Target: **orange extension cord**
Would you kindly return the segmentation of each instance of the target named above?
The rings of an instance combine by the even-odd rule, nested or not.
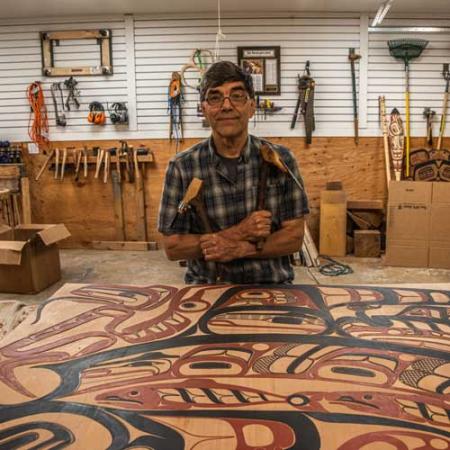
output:
[[[37,81],[29,86],[27,90],[27,97],[31,108],[31,112],[29,121],[28,132],[31,139],[34,142],[42,149],[47,149],[49,145],[48,133],[49,131],[47,110],[45,104],[44,94],[42,89],[41,82]],[[32,113],[34,116],[33,121],[31,115]]]

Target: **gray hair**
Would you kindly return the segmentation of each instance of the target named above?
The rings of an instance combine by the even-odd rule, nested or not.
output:
[[[243,82],[245,89],[251,98],[255,97],[253,82],[251,75],[247,74],[237,65],[229,61],[220,61],[212,64],[206,71],[201,81],[199,89],[200,93],[200,99],[202,102],[205,100],[207,91],[211,88],[220,86],[228,82],[239,81]]]

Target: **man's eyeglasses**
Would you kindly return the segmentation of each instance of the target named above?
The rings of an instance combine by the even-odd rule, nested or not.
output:
[[[209,93],[206,97],[206,101],[210,106],[215,107],[223,106],[222,105],[227,97],[233,106],[237,107],[245,105],[249,98],[248,94],[244,91],[233,91],[229,96],[225,96],[219,92],[215,92]]]

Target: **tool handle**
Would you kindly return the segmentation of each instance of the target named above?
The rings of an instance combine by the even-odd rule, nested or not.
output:
[[[290,127],[292,129],[294,128],[297,120],[298,114],[300,108],[301,102],[301,93],[299,93],[294,113],[292,119]]]
[[[448,102],[449,94],[448,90],[444,93],[444,98],[443,102],[441,119],[440,124],[440,128],[438,141],[437,146],[437,150],[440,150],[442,147],[442,142],[445,130],[446,124],[446,117]]]
[[[107,183],[108,179],[108,175],[110,168],[110,159],[111,157],[109,152],[105,150],[104,172],[103,181],[105,183]]]
[[[409,95],[409,91],[408,89],[405,93],[405,99],[406,121],[406,154],[405,152],[406,165],[405,176],[408,178],[410,175],[410,116]]]
[[[97,164],[95,173],[94,178],[99,178],[100,171],[103,160],[105,154],[105,150],[101,149],[100,151],[99,149],[99,154],[97,158]]]
[[[67,148],[64,148],[63,151],[62,159],[61,170],[60,179],[63,180],[64,176],[66,163],[67,157]]]
[[[55,150],[55,173],[54,178],[56,179],[58,178],[59,170],[59,163],[60,151],[57,147]]]
[[[380,119],[382,127],[383,133],[383,137],[385,160],[385,165],[387,186],[389,187],[389,184],[391,180],[390,160],[389,151],[389,146],[388,127],[386,115],[385,97],[381,96],[379,99]]]
[[[35,178],[35,182],[36,180],[37,182],[42,175],[45,169],[48,165],[50,161],[53,157],[55,153],[55,151],[56,150],[52,149],[46,158],[43,165],[42,166]]]

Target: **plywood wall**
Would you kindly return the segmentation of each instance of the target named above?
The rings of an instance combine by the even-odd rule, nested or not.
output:
[[[312,209],[308,220],[314,236],[318,236],[318,212],[320,193],[327,181],[341,180],[349,199],[372,200],[386,200],[386,187],[382,138],[362,138],[358,147],[351,138],[335,138],[314,138],[312,146],[306,147],[302,138],[273,138],[272,141],[289,147],[295,155],[304,178]],[[116,240],[111,180],[105,185],[101,179],[94,179],[94,166],[90,167],[89,176],[85,181],[82,177],[79,183],[75,183],[69,165],[64,180],[55,180],[51,169],[45,172],[37,183],[34,178],[44,159],[44,155],[27,155],[26,160],[27,170],[31,180],[32,212],[34,223],[65,223],[73,235],[67,244],[73,246],[79,246],[84,243],[95,240]],[[166,140],[135,140],[134,145],[145,144],[155,153],[155,162],[147,164],[145,174],[145,191],[149,240],[159,242],[160,238],[156,230],[157,216],[165,172],[168,162],[176,153],[175,145]],[[127,239],[138,240],[136,210],[136,198],[134,185],[123,182],[123,186]],[[90,141],[88,145],[98,145],[109,147],[118,145],[118,141]],[[187,148],[199,140],[191,138],[183,143],[180,150]],[[416,138],[412,140],[413,147],[423,145],[423,139]],[[80,146],[80,142],[64,142],[55,144]]]

